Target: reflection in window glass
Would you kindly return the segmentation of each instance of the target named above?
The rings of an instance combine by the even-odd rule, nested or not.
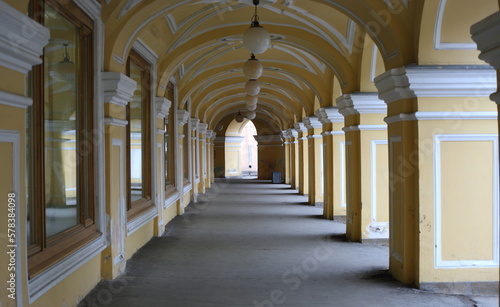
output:
[[[130,65],[130,77],[137,82],[137,88],[134,94],[134,98],[132,102],[130,102],[129,112],[130,128],[130,153],[131,169],[130,174],[131,178],[131,201],[134,202],[143,198],[142,185],[143,185],[142,178],[143,173],[142,170],[142,163],[143,151],[142,144],[143,132],[142,126],[143,110],[142,106],[143,98],[142,86],[143,78],[141,68],[131,62]]]
[[[78,108],[78,83],[79,61],[77,52],[79,41],[78,29],[68,19],[46,5],[45,24],[49,29],[58,29],[51,31],[51,45],[44,54],[44,69],[46,73],[44,88],[44,117],[45,139],[44,143],[45,165],[45,209],[46,237],[50,237],[79,224],[78,196],[78,180],[79,176],[78,167],[77,139],[76,135],[77,125],[76,112]]]

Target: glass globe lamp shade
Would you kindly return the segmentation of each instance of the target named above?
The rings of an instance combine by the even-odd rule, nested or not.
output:
[[[246,105],[247,110],[250,111],[255,111],[257,107],[256,103],[255,105]]]
[[[263,66],[256,57],[252,54],[251,58],[245,62],[243,69],[243,71],[246,77],[250,79],[258,79],[263,73]]]
[[[258,101],[258,97],[256,96],[252,96],[249,95],[245,96],[245,101],[247,106],[250,105],[256,105]]]
[[[256,115],[256,112],[254,111],[248,111],[246,115],[247,118],[251,120],[255,119]]]
[[[262,26],[253,25],[244,33],[243,40],[243,45],[253,54],[260,54],[266,51],[270,46],[271,38],[269,33]]]
[[[246,93],[251,96],[254,96],[259,94],[261,89],[260,86],[259,82],[253,79],[252,79],[248,81],[245,86]]]

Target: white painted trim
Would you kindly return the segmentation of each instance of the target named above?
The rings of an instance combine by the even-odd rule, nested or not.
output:
[[[347,189],[346,191],[347,186],[346,181],[347,183],[346,162],[346,142],[342,140],[339,144],[340,148],[340,155],[339,153],[341,171],[340,178],[340,186],[341,202],[340,206],[343,208],[347,207],[346,197]]]
[[[322,135],[309,135],[308,134],[307,139],[322,139]]]
[[[14,248],[16,253],[15,258],[16,262],[15,266],[16,282],[16,307],[23,307],[23,274],[27,273],[24,269],[22,255],[27,255],[27,251],[25,239],[22,239],[21,233],[21,224],[20,195],[22,195],[20,188],[20,175],[21,145],[20,134],[18,131],[0,130],[0,143],[11,143],[12,145],[12,183],[13,191],[8,192],[15,192],[15,231],[16,235]],[[13,246],[5,246],[9,248]]]
[[[145,59],[151,64],[156,66],[156,64],[158,59],[158,55],[144,42],[139,38],[134,42],[133,47],[133,49],[139,53]]]
[[[48,44],[50,36],[49,29],[41,25],[18,10],[9,5],[3,1],[0,1],[0,29],[3,29],[0,32],[0,65],[12,70],[25,74],[32,70],[33,66],[42,63],[41,55],[43,54],[43,48]]]
[[[183,195],[184,195],[190,192],[192,189],[193,188],[192,183],[187,184],[189,185],[184,186],[182,192],[183,190]]]
[[[0,91],[0,104],[18,108],[25,109],[33,104],[33,100],[31,98],[24,96],[11,93],[10,92]]]
[[[473,43],[446,43],[441,41],[441,33],[443,22],[444,13],[446,8],[446,4],[447,0],[440,0],[440,1],[437,13],[435,30],[434,33],[434,46],[435,50],[476,50],[476,45]]]
[[[415,93],[410,88],[410,83],[406,71],[405,67],[399,67],[387,71],[376,77],[374,81],[379,93],[379,99],[383,100],[387,104],[403,99],[407,99],[416,98]]]
[[[387,125],[352,125],[341,129],[345,132],[364,131],[383,131],[387,130]]]
[[[159,118],[163,119],[167,117],[168,117],[170,109],[172,102],[169,100],[163,97],[156,97],[155,100],[155,104],[156,114],[157,118]]]
[[[416,112],[415,115],[416,119],[420,121],[425,120],[498,120],[498,112],[486,112],[488,111],[480,112],[427,112]]]
[[[142,227],[151,221],[156,217],[158,216],[158,211],[156,206],[147,211],[136,218],[130,221],[127,221],[126,227],[127,229],[127,234],[125,235],[129,236]]]
[[[374,82],[376,75],[377,58],[378,54],[378,48],[376,44],[373,44],[372,55],[371,59],[370,76],[370,81],[373,82]]]
[[[340,123],[344,122],[344,118],[343,117],[339,112],[338,108],[336,107],[328,107],[324,108],[320,108],[316,111],[316,115],[318,119],[322,124],[335,123]]]
[[[434,229],[435,243],[434,266],[439,269],[446,268],[446,269],[465,268],[491,268],[498,267],[499,263],[499,195],[498,187],[499,183],[499,151],[498,134],[442,134],[434,136],[434,205],[435,226]],[[442,259],[442,242],[441,237],[442,231],[441,216],[442,218],[441,201],[442,201],[441,194],[441,142],[460,142],[462,141],[491,141],[493,144],[493,164],[494,176],[492,185],[493,189],[493,210],[492,214],[493,222],[493,240],[492,245],[493,253],[493,259],[489,260],[466,260],[450,261]]]
[[[400,143],[402,142],[402,137],[398,135],[394,136],[389,136],[388,144],[389,146],[389,174],[391,174],[391,171],[394,170],[394,160],[395,162],[393,144],[397,142]],[[394,249],[395,245],[394,241],[395,233],[394,235],[395,229],[394,227],[390,227],[389,231],[390,251],[390,255],[395,259],[401,263],[403,263],[403,257],[399,252]],[[389,223],[391,223],[391,219],[394,219],[394,200],[393,181],[394,179],[389,178],[389,199],[390,217]],[[404,233],[404,229],[399,229],[397,230]]]
[[[317,116],[313,115],[311,116],[305,117],[302,119],[304,124],[307,129],[313,129],[322,128],[322,123],[319,121]]]
[[[119,106],[126,107],[129,102],[133,100],[134,93],[137,88],[137,83],[136,81],[121,73],[117,72],[102,72],[102,85],[104,96],[104,103],[111,103]]]
[[[118,215],[118,222],[121,226],[119,234],[109,233],[108,245],[112,244],[111,238],[118,238],[116,243],[119,244],[117,248],[119,253],[113,260],[113,266],[121,262],[125,267],[125,234],[126,230],[125,228],[127,218],[126,217],[126,206],[125,193],[126,189],[125,184],[125,176],[124,172],[125,166],[124,155],[125,157],[123,141],[122,139],[111,139],[111,145],[119,148],[119,159],[118,180],[119,186]],[[115,228],[110,225],[110,231],[112,232]],[[113,221],[109,221],[110,224]]]
[[[388,125],[395,123],[406,121],[416,121],[417,119],[415,115],[415,113],[400,113],[402,114],[398,114],[384,118],[384,120],[387,124]]]
[[[73,0],[77,6],[81,9],[94,21],[100,18],[101,12],[101,6],[97,1],[79,0]]]
[[[166,209],[175,204],[176,201],[180,199],[180,195],[179,191],[176,191],[174,194],[169,197],[170,198],[165,199],[163,208]]]
[[[325,131],[320,134],[324,137],[327,136],[344,136],[345,134],[345,132],[343,131]],[[296,141],[292,143],[297,143]]]
[[[123,127],[126,127],[128,123],[129,122],[125,120],[112,117],[105,117],[104,120],[104,125]]]
[[[377,221],[377,207],[378,209],[377,202],[377,145],[388,145],[388,140],[371,140],[371,157],[370,155],[371,162],[371,221],[370,226],[377,227],[382,227],[386,228],[389,227],[389,222],[383,222]],[[369,235],[370,238],[388,238],[389,232],[387,235],[383,235],[371,232]]]

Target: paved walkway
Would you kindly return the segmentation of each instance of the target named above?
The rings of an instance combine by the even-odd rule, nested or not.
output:
[[[321,307],[334,306],[497,306],[498,297],[468,297],[428,293],[405,287],[387,275],[388,259],[388,248],[382,245],[351,243],[344,241],[345,225],[321,218],[322,209],[305,205],[306,197],[298,195],[286,185],[258,183],[217,183],[198,204],[191,204],[184,215],[176,218],[169,224],[163,237],[155,238],[143,248],[128,262],[126,274],[116,280],[102,283],[82,301],[81,306],[111,306],[130,307],[165,306],[169,307],[272,306]]]

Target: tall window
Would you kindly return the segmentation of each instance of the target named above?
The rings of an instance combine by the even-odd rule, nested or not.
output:
[[[168,117],[164,118],[165,132],[166,132],[164,136],[165,138],[164,142],[165,146],[165,164],[164,162],[165,170],[164,169],[165,176],[165,191],[167,196],[175,191],[175,167],[174,154],[175,150],[174,139],[175,116],[174,107],[174,86],[172,82],[169,82],[167,86],[167,99],[172,103],[170,111]]]
[[[189,183],[189,156],[190,136],[189,123],[189,119],[188,121],[183,127],[183,132],[184,136],[183,141],[183,151],[182,149],[183,157],[183,173],[184,185],[190,184]],[[188,111],[188,105],[186,102],[185,110]]]
[[[51,40],[44,50],[43,64],[36,66],[29,78],[30,89],[34,104],[27,111],[26,163],[27,211],[28,272],[30,278],[35,276],[66,255],[99,235],[95,225],[94,159],[93,128],[93,60],[92,47],[93,21],[73,3],[62,0],[33,0],[30,4],[30,15],[50,30]]]
[[[127,168],[128,194],[127,210],[129,219],[133,219],[149,208],[153,205],[151,194],[151,159],[150,98],[150,64],[145,61],[139,54],[132,50],[127,63],[127,72],[129,77],[137,82],[137,89],[135,90],[133,99],[127,106],[126,114],[128,123],[127,126]]]

